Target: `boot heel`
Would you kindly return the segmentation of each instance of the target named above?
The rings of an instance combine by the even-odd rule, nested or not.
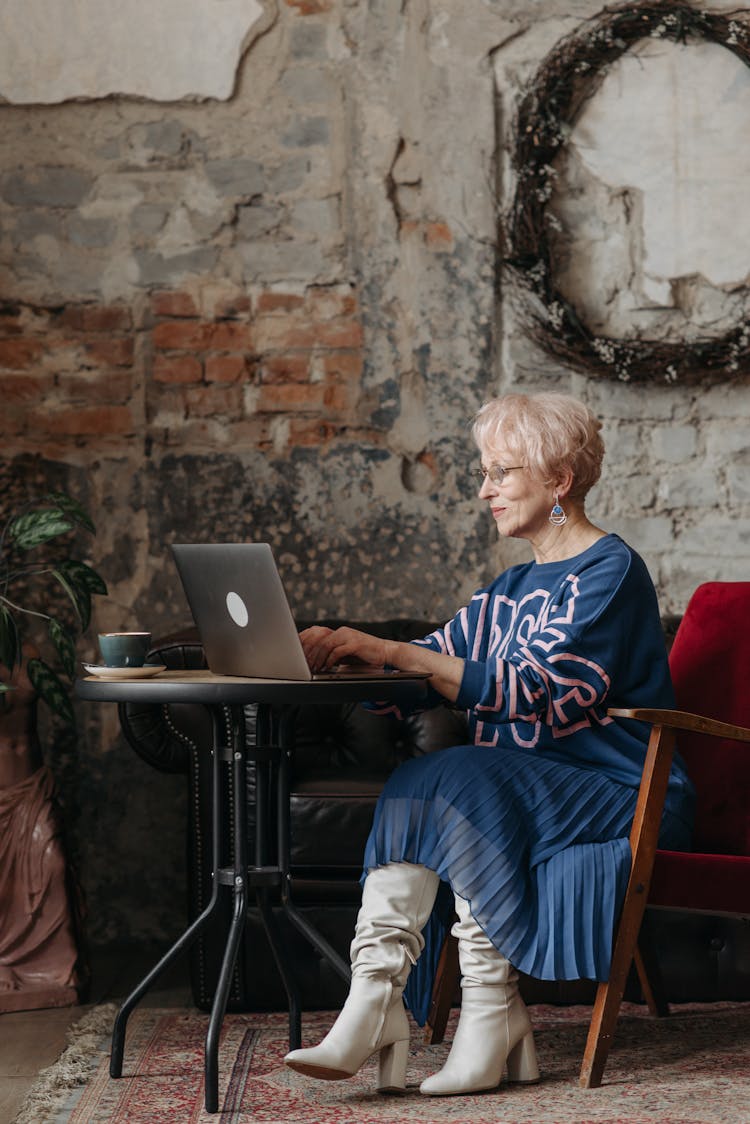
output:
[[[508,1078],[509,1082],[518,1083],[534,1083],[539,1081],[540,1076],[532,1030],[529,1031],[516,1045],[509,1054],[507,1060]]]
[[[382,1048],[379,1053],[378,1086],[378,1091],[404,1091],[406,1084],[406,1073],[409,1044],[408,1040],[400,1040]]]

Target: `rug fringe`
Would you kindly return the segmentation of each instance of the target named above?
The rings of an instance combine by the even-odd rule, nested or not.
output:
[[[105,1004],[96,1007],[71,1026],[67,1033],[68,1046],[53,1065],[41,1070],[26,1096],[12,1124],[47,1124],[59,1113],[72,1089],[85,1086],[97,1068],[101,1059],[103,1040],[109,1036],[117,1009],[116,1004]]]

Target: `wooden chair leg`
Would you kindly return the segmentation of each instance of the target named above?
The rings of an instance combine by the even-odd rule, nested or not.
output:
[[[618,936],[608,981],[600,983],[598,987],[579,1080],[581,1086],[587,1088],[598,1088],[601,1083],[628,975],[635,951],[636,937],[631,942],[620,941]]]
[[[458,984],[460,972],[458,954],[458,942],[449,932],[444,942],[436,971],[430,1010],[425,1028],[425,1043],[429,1045],[439,1044],[443,1041],[447,1022],[453,1000]]]
[[[583,1088],[596,1088],[600,1086],[629,972],[634,960],[640,976],[644,968],[642,959],[638,953],[638,941],[644,914],[651,866],[646,866],[648,858],[636,853],[615,938],[609,980],[599,984],[596,996],[579,1082]],[[642,866],[648,870],[642,877]]]
[[[630,967],[633,962],[646,904],[674,744],[674,732],[654,724],[649,740],[643,774],[630,837],[632,860],[631,871],[615,938],[609,980],[598,987],[579,1082],[584,1088],[597,1088],[601,1083]]]
[[[657,1003],[645,965],[640,950],[637,946],[634,955],[634,961],[642,993],[650,1013],[656,1017],[659,1013]]]

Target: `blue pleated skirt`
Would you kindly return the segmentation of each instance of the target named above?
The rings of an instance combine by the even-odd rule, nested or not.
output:
[[[518,970],[540,979],[608,979],[614,925],[623,899],[630,868],[629,834],[638,794],[632,787],[618,784],[600,772],[572,766],[518,749],[493,749],[468,745],[443,750],[406,762],[391,775],[378,802],[364,858],[365,870],[391,862],[419,863],[435,871],[445,883],[425,932],[426,947],[406,986],[405,999],[420,1025],[426,1021],[436,964],[453,910],[453,892],[469,901],[472,914],[495,946]],[[681,850],[689,846],[689,835],[682,821],[666,813],[659,844]]]

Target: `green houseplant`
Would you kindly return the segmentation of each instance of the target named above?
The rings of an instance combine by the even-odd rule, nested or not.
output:
[[[75,649],[77,636],[86,630],[90,622],[92,595],[107,593],[106,583],[94,569],[79,559],[71,557],[65,537],[78,528],[95,535],[95,527],[88,514],[78,502],[64,492],[49,492],[25,505],[7,518],[0,534],[0,662],[11,675],[23,662],[23,644],[29,637],[39,646],[46,640],[53,655],[48,659],[35,655],[28,659],[26,669],[29,680],[40,698],[67,723],[74,725],[74,714],[69,691],[59,672],[72,682],[75,678],[76,662]],[[0,679],[0,696],[14,688],[3,675]]]

